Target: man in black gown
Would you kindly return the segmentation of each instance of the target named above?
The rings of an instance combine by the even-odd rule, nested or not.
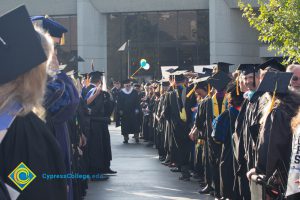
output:
[[[138,92],[132,88],[130,80],[126,80],[123,82],[124,86],[124,87],[120,92],[118,97],[117,110],[121,123],[121,131],[124,138],[124,142],[122,143],[128,143],[129,138],[129,134],[134,134],[137,143],[138,141],[138,136],[140,129],[138,121],[139,113],[141,109],[140,108],[140,104]]]
[[[110,136],[108,128],[108,124],[110,123],[110,117],[112,113],[114,104],[108,92],[102,90],[102,79],[103,72],[94,71],[91,75],[91,83],[97,86],[89,91],[86,97],[87,101],[87,104],[91,110],[90,119],[90,132],[88,140],[88,148],[90,167],[90,172],[95,174],[100,173],[104,173],[115,174],[116,172],[110,169],[110,162],[112,159]]]

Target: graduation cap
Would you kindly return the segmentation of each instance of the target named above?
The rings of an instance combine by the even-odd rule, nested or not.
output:
[[[231,95],[231,97],[236,97],[241,96],[239,97],[243,99],[243,92],[241,92],[241,91],[237,84],[233,82],[234,83],[229,84],[227,88],[226,93],[230,93]]]
[[[290,84],[290,80],[292,77],[293,73],[283,72],[267,72],[264,77],[259,86],[257,90],[257,92],[274,92],[283,94],[287,93],[289,84]]]
[[[208,78],[208,83],[212,85],[217,91],[221,91],[225,89],[223,88],[226,88],[228,84],[231,80],[231,78],[225,73],[226,72],[220,71],[218,72],[212,76],[213,77]]]
[[[140,88],[142,86],[138,83],[134,83],[133,86],[136,87]]]
[[[257,67],[260,65],[258,64],[240,64],[237,69],[238,70],[239,70],[241,74],[246,75],[251,74],[249,73],[254,73],[259,72],[257,71],[261,68]]]
[[[233,65],[235,64],[232,64],[224,62],[216,62],[218,63],[213,63],[217,65],[216,68],[217,68],[217,72],[222,71],[226,73],[229,73],[229,66]]]
[[[177,70],[173,68],[171,68],[165,71],[171,74],[175,72]]]
[[[0,85],[7,83],[15,79],[19,76],[27,72],[36,67],[47,60],[47,57],[41,44],[41,38],[35,30],[29,18],[29,14],[24,5],[23,5],[5,14],[0,17],[0,28],[1,26],[0,35]]]
[[[186,95],[186,97],[190,97],[195,91],[197,89],[205,89],[203,88],[209,85],[208,81],[209,77],[207,76],[208,77],[198,78],[193,81],[194,85],[193,89]]]
[[[209,77],[207,76],[208,77],[199,78],[194,80],[194,84],[196,84],[196,89],[199,88],[203,88],[207,86],[208,86],[208,81]]]
[[[97,80],[95,81],[100,80],[101,80],[102,76],[103,76],[104,72],[96,71],[94,71],[88,74],[89,78],[90,76],[91,82],[95,82],[92,80]]]
[[[264,63],[263,63],[260,65],[258,67],[263,70],[268,67],[270,67],[276,70],[280,71],[285,72],[286,70],[284,66],[285,65],[283,65],[275,59],[273,58],[271,59],[270,59]]]
[[[264,76],[264,77],[259,86],[256,92],[273,92],[272,103],[271,103],[269,111],[271,111],[274,105],[276,93],[285,94],[288,92],[288,87],[290,83],[290,81],[293,75],[293,73],[283,72],[267,72]]]
[[[67,67],[66,63],[65,65],[59,65],[58,67],[60,71],[62,71]]]
[[[126,79],[121,82],[124,84],[129,84],[133,81],[130,79]]]
[[[52,19],[51,19],[47,16],[33,16],[32,18],[31,16],[31,21],[36,21],[41,20],[42,22],[42,26],[45,30],[49,32],[49,33],[52,37],[61,38],[62,38],[64,33],[68,32],[68,30],[63,26],[57,22]]]
[[[170,82],[166,79],[161,79],[159,82],[161,85],[165,87],[170,86]]]
[[[213,72],[213,69],[209,68],[203,68],[203,72],[206,74],[204,75],[211,76]]]
[[[179,75],[175,75],[175,82],[179,83],[180,82],[184,82],[185,80],[185,76],[182,74],[177,74]]]
[[[87,78],[88,74],[89,73],[81,73],[80,75],[85,78]]]
[[[202,78],[212,76],[205,73],[197,73],[197,78]]]
[[[182,70],[178,68],[179,69],[177,69],[171,73],[169,74],[174,77],[172,78],[175,79],[176,82],[183,82],[185,79],[184,73],[188,72],[186,71],[188,70]]]
[[[255,77],[255,73],[257,73],[260,68],[259,69],[259,64],[240,64],[237,69],[238,70],[239,70],[242,75],[247,75],[251,73],[253,73],[253,87],[256,87]]]
[[[170,77],[170,73],[173,73],[175,70],[176,68],[177,70],[178,66],[161,66],[161,73],[163,78],[167,78]]]
[[[71,62],[84,62],[85,61],[82,57],[78,56],[74,56],[68,61]]]

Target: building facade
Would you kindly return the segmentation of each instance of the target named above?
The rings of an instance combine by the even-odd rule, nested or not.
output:
[[[25,4],[31,15],[48,15],[66,26],[70,30],[66,35],[66,43],[59,51],[60,62],[77,67],[80,73],[91,72],[91,62],[94,62],[95,69],[106,72],[108,80],[122,80],[139,68],[139,60],[143,58],[147,60],[151,67],[149,71],[140,71],[138,75],[151,78],[160,76],[160,66],[171,65],[182,65],[190,69],[194,65],[203,65],[221,61],[235,64],[246,63],[261,63],[264,58],[274,56],[272,53],[267,52],[266,47],[259,42],[257,33],[242,16],[241,12],[237,6],[236,0],[62,0],[43,0],[39,1],[33,0],[1,0],[0,14],[21,4]],[[78,54],[86,61],[81,63],[70,63],[71,58]],[[124,51],[117,50],[126,42],[126,47]]]

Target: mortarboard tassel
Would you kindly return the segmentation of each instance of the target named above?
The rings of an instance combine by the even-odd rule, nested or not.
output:
[[[65,34],[63,33],[61,38],[60,41],[60,45],[65,45]]]
[[[174,91],[176,87],[175,82],[175,75],[173,75],[172,83],[172,87]]]
[[[94,66],[94,60],[92,60],[91,65],[91,69],[93,73],[95,71]]]
[[[86,86],[89,86],[90,84],[90,79],[89,75],[87,75]]]
[[[275,102],[275,98],[277,87],[277,82],[276,80],[275,89],[273,92],[273,94],[271,104],[269,110],[269,112],[271,112],[274,106]]]
[[[209,83],[208,86],[208,96],[211,97],[211,93],[210,95],[211,88]]]
[[[196,87],[196,83],[195,83],[193,88],[186,96],[188,99],[195,91]]]
[[[240,95],[239,88],[239,81],[237,77],[236,82],[236,93],[238,97]]]

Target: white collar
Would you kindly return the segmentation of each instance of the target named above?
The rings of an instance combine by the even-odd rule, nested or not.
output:
[[[124,87],[122,90],[125,94],[131,94],[131,93],[133,90],[132,86],[131,88],[128,92]]]

